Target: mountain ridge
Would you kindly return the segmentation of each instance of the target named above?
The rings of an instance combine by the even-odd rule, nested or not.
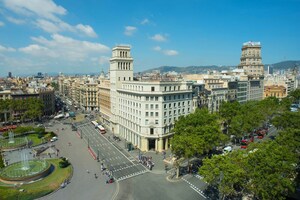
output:
[[[162,66],[155,68],[150,69],[142,71],[142,73],[147,73],[151,72],[155,70],[159,70],[161,72],[159,73],[164,73],[172,71],[179,73],[190,73],[188,74],[195,73],[204,73],[209,70],[219,70],[217,71],[224,70],[228,70],[236,68],[238,66],[224,66],[210,65],[206,65],[204,66],[188,66],[184,67],[172,66]],[[300,60],[286,60],[288,61],[283,61],[272,64],[264,64],[264,68],[267,69],[268,66],[272,66],[274,70],[284,70],[294,68],[295,66],[299,67],[300,65]]]

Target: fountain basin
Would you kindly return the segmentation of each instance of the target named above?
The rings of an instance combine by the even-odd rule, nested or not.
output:
[[[11,164],[4,168],[0,171],[0,179],[4,182],[12,183],[21,182],[27,182],[36,180],[44,177],[48,175],[51,171],[51,165],[49,162],[42,160],[28,160],[28,166],[24,166],[23,162],[19,162]]]

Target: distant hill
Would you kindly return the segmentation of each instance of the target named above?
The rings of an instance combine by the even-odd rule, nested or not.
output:
[[[185,67],[167,66],[162,66],[157,68],[153,68],[142,72],[142,73],[146,73],[151,72],[155,70],[159,70],[161,72],[159,73],[164,73],[172,71],[179,73],[185,74],[196,73],[205,73],[209,70],[227,70],[231,68],[233,68],[233,66],[220,66],[212,65],[210,66],[189,66]]]
[[[238,66],[221,66],[211,65],[209,66],[189,66],[185,67],[169,66],[162,66],[157,68],[153,68],[148,70],[143,71],[142,73],[147,73],[151,72],[155,70],[159,70],[161,72],[159,73],[164,73],[172,71],[179,73],[186,74],[190,74],[205,73],[209,70],[219,70],[217,71],[233,69],[237,67]],[[272,67],[276,70],[284,69],[283,70],[291,68],[293,68],[296,66],[300,67],[300,60],[296,61],[284,61],[272,64],[264,64],[266,70],[267,68],[267,66],[274,66]]]
[[[268,65],[273,66],[273,69],[280,70],[284,70],[294,68],[295,66],[299,67],[300,65],[300,60],[296,61],[284,61],[272,64],[265,65],[266,68]]]

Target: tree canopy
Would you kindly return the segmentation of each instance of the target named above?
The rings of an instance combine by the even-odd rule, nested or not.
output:
[[[210,151],[215,147],[228,140],[228,137],[222,133],[220,129],[220,125],[218,122],[218,117],[216,114],[212,114],[206,109],[197,109],[195,112],[189,115],[180,117],[178,121],[176,122],[173,130],[175,134],[171,141],[172,150],[178,157],[182,157],[189,158],[195,155],[201,155]]]

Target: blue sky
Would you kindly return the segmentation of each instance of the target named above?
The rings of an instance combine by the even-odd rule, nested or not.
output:
[[[165,65],[176,66],[205,65],[239,65],[242,43],[248,41],[260,41],[262,45],[262,55],[263,63],[273,63],[285,60],[300,60],[300,22],[300,0],[156,0],[75,0],[0,0],[0,76],[6,76],[10,70],[14,75],[56,72],[73,73],[84,73],[108,71],[111,48],[119,44],[128,44],[132,46],[132,55],[134,59],[134,71],[136,72]]]

